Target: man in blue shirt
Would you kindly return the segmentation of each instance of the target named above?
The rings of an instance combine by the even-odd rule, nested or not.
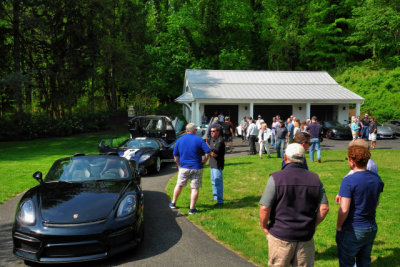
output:
[[[287,120],[287,124],[286,127],[288,132],[287,135],[287,144],[289,144],[293,143],[294,133],[293,135],[294,130],[294,126],[292,121],[289,117]]]
[[[317,158],[319,163],[321,163],[321,156],[320,141],[319,137],[322,132],[322,125],[321,125],[317,122],[317,118],[318,117],[314,116],[312,117],[312,121],[310,124],[307,129],[310,135],[311,139],[311,143],[309,152],[310,154],[310,159],[312,163],[314,160],[314,150],[317,150]]]
[[[376,210],[379,200],[380,193],[383,191],[384,184],[378,175],[366,169],[370,154],[368,148],[355,145],[348,148],[348,163],[354,174],[344,177],[341,184],[339,192],[340,207],[338,212],[336,240],[338,253],[339,263],[340,266],[354,266],[354,262],[359,266],[370,266],[372,246],[377,232],[377,225],[375,220]]]
[[[186,125],[186,134],[177,140],[173,152],[174,158],[179,170],[177,183],[175,187],[172,201],[169,205],[171,209],[176,209],[176,202],[181,192],[183,186],[186,186],[189,179],[191,180],[191,198],[189,214],[194,214],[199,211],[195,207],[199,192],[199,189],[202,185],[202,179],[203,165],[208,161],[211,151],[203,139],[197,136],[196,135],[196,127],[192,122]]]

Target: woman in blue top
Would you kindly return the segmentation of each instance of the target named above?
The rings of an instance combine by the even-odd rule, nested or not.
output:
[[[353,139],[353,141],[357,139],[359,134],[359,126],[357,122],[357,120],[353,115],[352,119],[351,128]]]
[[[375,219],[376,209],[377,208],[380,194],[383,190],[384,184],[378,175],[366,169],[370,154],[368,148],[361,146],[350,146],[348,149],[348,163],[354,174],[344,177],[341,184],[339,192],[340,206],[337,221],[337,231],[336,238],[339,262],[340,266],[354,266],[354,262],[359,266],[370,266],[372,246],[377,232],[377,227]]]

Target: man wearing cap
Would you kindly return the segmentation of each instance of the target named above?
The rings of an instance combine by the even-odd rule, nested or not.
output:
[[[308,132],[309,132],[311,140],[310,151],[309,149],[311,163],[312,162],[314,161],[314,150],[317,150],[317,155],[318,163],[321,163],[321,156],[320,141],[319,137],[322,132],[322,125],[320,125],[317,121],[317,117],[313,115],[311,122],[307,128]]]
[[[196,125],[190,123],[186,125],[186,134],[178,139],[174,147],[173,156],[179,170],[177,183],[175,187],[172,200],[169,205],[171,209],[176,209],[176,203],[184,185],[185,187],[189,179],[192,191],[191,189],[191,197],[189,214],[191,215],[197,213],[198,211],[195,206],[198,198],[199,190],[202,185],[202,180],[203,166],[208,160],[211,151],[203,139],[197,136],[196,135]]]
[[[302,145],[295,143],[288,145],[284,154],[285,164],[282,170],[271,174],[269,178],[263,194],[260,200],[259,217],[261,227],[265,234],[268,241],[268,251],[269,249],[268,262],[268,266],[288,266],[292,264],[295,266],[313,266],[315,254],[313,236],[316,228],[325,218],[329,210],[328,202],[323,185],[320,180],[317,174],[306,170],[302,167],[305,155],[305,151]]]

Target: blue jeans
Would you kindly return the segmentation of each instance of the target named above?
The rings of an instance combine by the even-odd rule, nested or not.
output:
[[[355,263],[359,267],[370,266],[371,260],[371,253],[374,240],[376,236],[377,230],[377,226],[365,228],[358,228],[347,230],[337,231],[336,236],[337,250],[338,254],[339,264],[342,267],[353,267]]]
[[[276,141],[276,145],[277,157],[279,158],[283,158],[284,154],[285,141],[286,141],[285,139],[277,138]]]
[[[213,195],[214,200],[217,200],[217,203],[223,203],[223,176],[222,171],[221,169],[211,168],[211,180]]]
[[[369,138],[369,126],[363,126],[361,130],[362,130],[361,133],[361,138],[366,138],[367,142]]]
[[[275,147],[275,139],[276,137],[272,134],[270,138],[271,140],[271,146],[272,148]]]
[[[312,162],[314,161],[314,150],[317,150],[317,159],[321,159],[320,138],[311,138],[311,144],[309,150],[311,163]]]

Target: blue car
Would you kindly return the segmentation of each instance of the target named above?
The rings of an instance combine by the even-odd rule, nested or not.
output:
[[[159,138],[141,137],[133,138],[126,139],[121,145],[115,145],[115,138],[105,139],[101,140],[98,146],[100,153],[105,154],[116,152],[120,156],[125,158],[137,165],[139,169],[145,170],[145,172],[159,173],[163,163],[170,162],[174,162],[173,155],[173,150],[175,143],[175,141],[169,144],[163,139]]]

